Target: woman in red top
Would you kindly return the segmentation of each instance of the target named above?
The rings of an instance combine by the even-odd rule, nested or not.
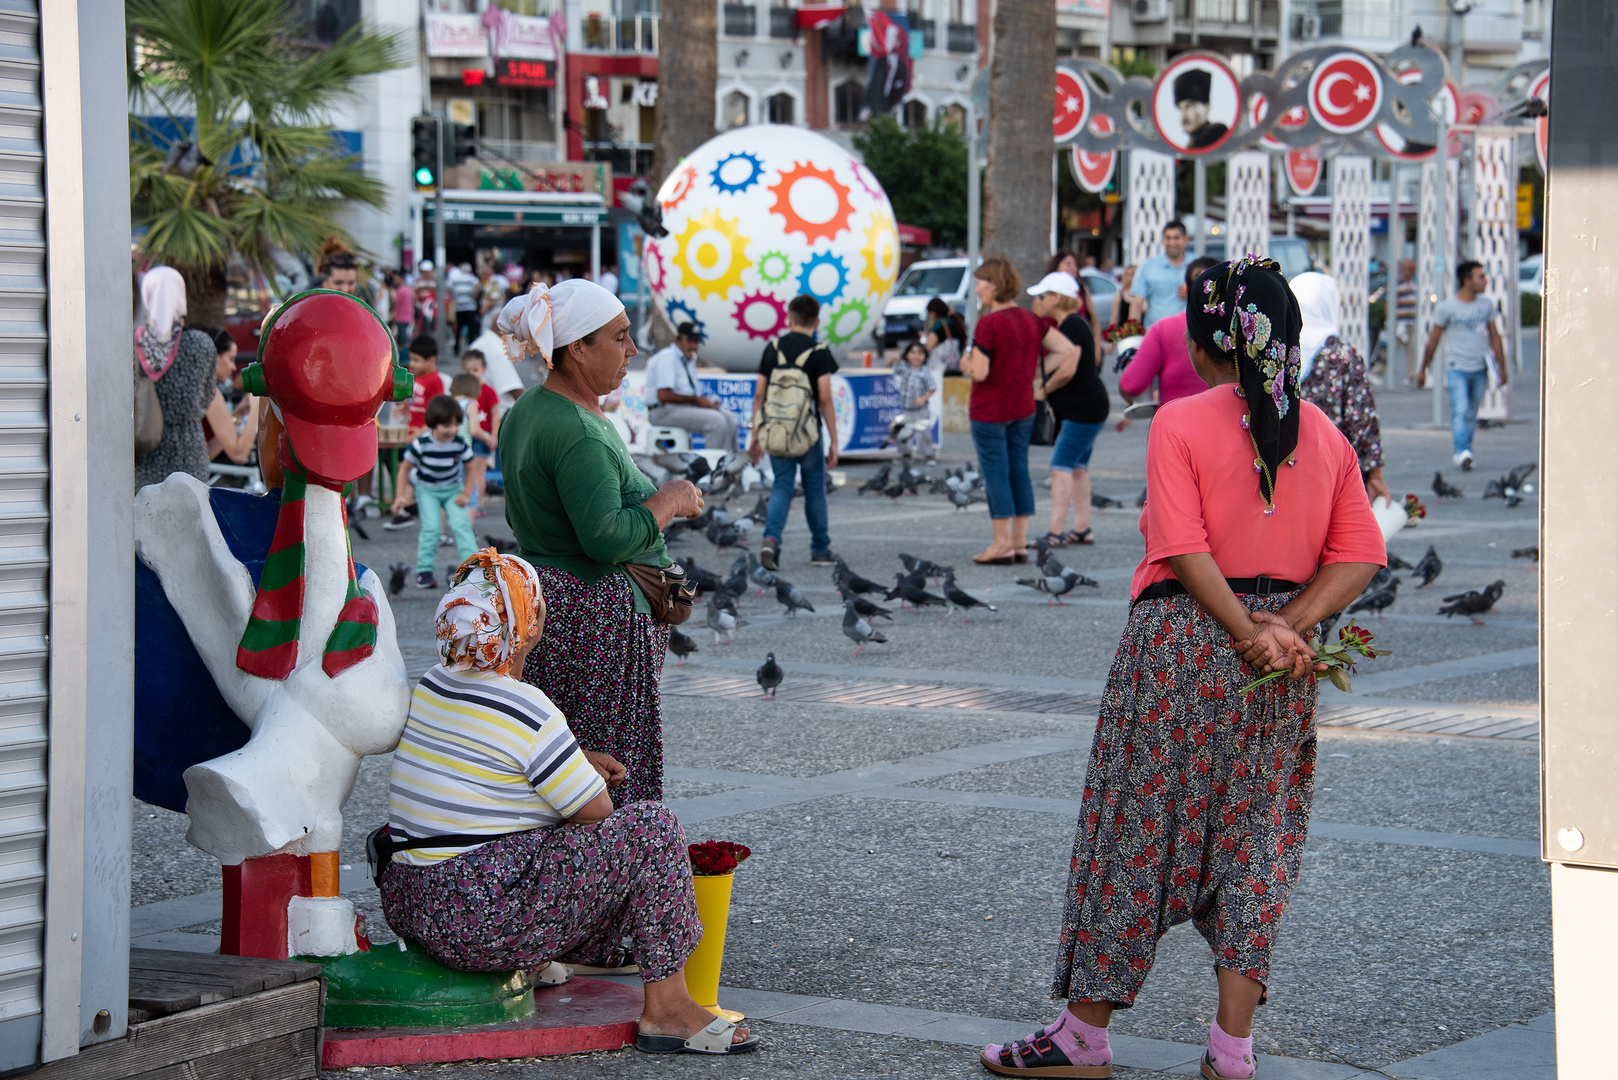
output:
[[[1384,545],[1361,482],[1356,454],[1325,414],[1298,397],[1300,310],[1275,262],[1250,257],[1213,267],[1197,279],[1187,308],[1190,355],[1208,390],[1165,405],[1153,420],[1148,449],[1148,500],[1140,522],[1147,550],[1135,576],[1133,605],[1103,697],[1077,831],[1052,996],[1070,1002],[1057,1021],[1028,1039],[985,1048],[982,1063],[995,1072],[1033,1076],[1112,1076],[1106,1028],[1114,1009],[1131,1006],[1153,963],[1157,941],[1174,925],[1191,920],[1213,949],[1220,1000],[1201,1073],[1212,1080],[1254,1077],[1251,1027],[1254,1011],[1264,999],[1276,929],[1299,871],[1312,801],[1317,687],[1307,668],[1314,654],[1305,641],[1321,619],[1352,602],[1385,559]],[[1240,689],[1263,672],[1286,668],[1293,675],[1241,696]]]
[[[992,521],[993,540],[989,548],[973,558],[975,563],[1001,565],[1027,561],[1026,540],[1028,524],[1034,510],[1034,495],[1027,462],[1034,415],[1034,376],[1044,347],[1060,365],[1077,353],[1077,347],[1053,327],[1014,302],[1022,289],[1019,276],[1007,259],[997,256],[985,259],[975,273],[974,287],[982,310],[968,354],[962,360],[961,369],[973,382],[969,408],[972,435]]]

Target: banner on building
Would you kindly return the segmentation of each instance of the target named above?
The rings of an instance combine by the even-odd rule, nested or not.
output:
[[[891,112],[901,104],[911,85],[911,66],[908,16],[904,13],[873,9],[866,13],[870,53],[867,83],[861,117]]]
[[[488,32],[491,51],[496,58],[509,57],[524,59],[555,60],[558,51],[553,36],[549,18],[522,16],[492,5],[483,13],[482,22]]]
[[[427,55],[431,57],[479,57],[488,55],[489,48],[487,33],[479,16],[474,14],[430,12],[425,15]]]
[[[846,12],[846,4],[805,4],[796,9],[797,25],[802,29],[816,29],[828,25],[841,17]]]

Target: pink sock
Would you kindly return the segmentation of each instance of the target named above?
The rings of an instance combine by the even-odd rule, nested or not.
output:
[[[1215,1019],[1211,1025],[1208,1044],[1208,1056],[1215,1073],[1229,1080],[1246,1080],[1255,1076],[1256,1064],[1253,1053],[1253,1041],[1251,1037],[1237,1038],[1225,1032]]]
[[[1092,1067],[1110,1065],[1112,1061],[1105,1028],[1091,1026],[1064,1009],[1058,1018],[1039,1032],[1064,1053],[1073,1065]],[[1002,1046],[991,1044],[985,1048],[984,1058],[998,1061]]]

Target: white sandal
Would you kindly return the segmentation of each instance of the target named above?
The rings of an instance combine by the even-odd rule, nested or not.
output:
[[[718,1017],[689,1038],[681,1040],[678,1036],[638,1034],[635,1044],[638,1051],[655,1054],[676,1053],[686,1052],[713,1055],[748,1052],[756,1048],[761,1038],[755,1033],[741,1043],[731,1041],[739,1025]]]

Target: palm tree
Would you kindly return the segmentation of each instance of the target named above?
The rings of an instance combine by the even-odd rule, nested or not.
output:
[[[133,225],[145,231],[138,244],[140,256],[175,267],[186,277],[190,318],[202,325],[223,326],[227,263],[236,255],[268,274],[274,249],[311,253],[328,236],[350,240],[337,217],[348,200],[379,207],[386,201],[383,183],[359,169],[357,157],[342,153],[328,119],[328,108],[360,78],[402,66],[409,61],[403,37],[353,28],[328,48],[304,42],[304,30],[286,0],[127,0],[131,140],[130,157]],[[148,118],[167,118],[166,131]]]
[[[998,0],[994,10],[987,155],[988,165],[984,187],[984,252],[1008,257],[1026,282],[1038,281],[1051,254],[1050,229],[1054,145],[1051,124],[1055,93],[1055,6],[1052,0]]]
[[[663,0],[659,32],[659,49],[664,75],[660,80],[655,121],[655,142],[650,182],[653,195],[678,162],[715,135],[717,79],[718,4],[711,0]]]

